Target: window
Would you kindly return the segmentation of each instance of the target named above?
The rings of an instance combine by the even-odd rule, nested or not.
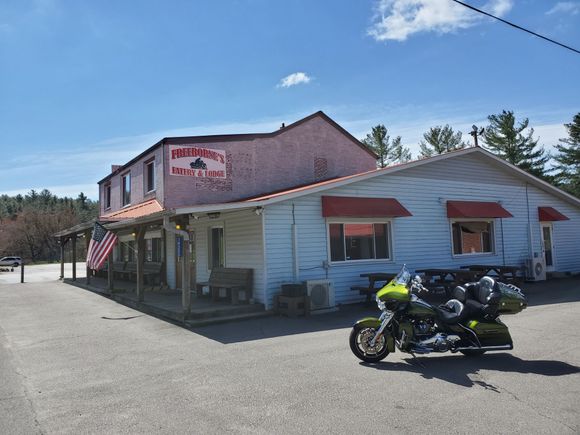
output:
[[[110,184],[106,184],[104,187],[104,200],[105,210],[110,209],[111,207],[111,186]]]
[[[464,255],[486,253],[493,253],[494,249],[493,242],[493,221],[461,221],[459,222],[452,222],[453,252],[454,255]]]
[[[162,255],[162,249],[161,238],[153,238],[151,239],[146,239],[145,242],[145,262],[163,262]]]
[[[129,241],[127,242],[121,242],[120,244],[120,248],[119,253],[120,255],[118,260],[121,261],[130,262],[134,262],[135,260],[135,242],[133,241]]]
[[[148,162],[145,165],[145,175],[146,179],[145,182],[146,190],[145,194],[153,191],[156,189],[155,170],[155,160]]]
[[[209,238],[208,249],[209,247],[208,258],[209,260],[208,267],[209,271],[215,267],[225,267],[225,252],[224,227],[213,227],[209,229]]]
[[[329,226],[329,233],[331,257],[331,261],[350,261],[380,259],[391,259],[390,230],[390,223],[331,223]]]
[[[128,173],[122,176],[122,205],[125,206],[130,204],[131,202],[131,178],[130,173]]]

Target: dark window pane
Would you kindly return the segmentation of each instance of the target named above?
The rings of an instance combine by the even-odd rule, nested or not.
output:
[[[331,261],[345,261],[344,247],[344,243],[343,224],[330,224],[329,227],[330,243],[331,257]]]
[[[344,227],[345,242],[346,248],[346,260],[370,259],[374,258],[374,237],[373,224],[345,224]]]
[[[147,179],[147,192],[153,191],[155,188],[155,173],[154,162],[149,162],[146,167],[147,169],[146,173]]]
[[[461,229],[459,223],[453,223],[453,250],[454,254],[462,254],[461,233]]]
[[[211,268],[216,267],[223,267],[225,264],[224,239],[223,236],[223,228],[211,228]]]
[[[388,236],[388,228],[387,224],[374,224],[375,242],[376,258],[390,258],[388,250],[389,245]]]
[[[105,193],[104,191],[105,199],[105,208],[107,208],[107,209],[111,207],[111,187],[112,186],[108,185],[106,186],[105,187]]]
[[[131,200],[131,179],[130,174],[128,174],[122,177],[122,187],[123,191],[122,193],[123,205],[127,205],[130,204]]]

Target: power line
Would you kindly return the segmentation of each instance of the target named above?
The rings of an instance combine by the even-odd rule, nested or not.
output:
[[[515,24],[486,12],[475,7],[458,0],[451,0],[472,10],[492,18],[502,22],[517,29],[524,31],[535,36],[562,47],[572,51],[580,55],[580,51],[574,48],[539,34]]]

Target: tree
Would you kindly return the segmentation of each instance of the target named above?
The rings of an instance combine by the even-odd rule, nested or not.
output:
[[[558,171],[555,177],[559,185],[566,190],[576,196],[580,198],[580,112],[573,117],[572,122],[564,125],[568,133],[568,138],[559,139],[560,144],[556,145],[558,153],[554,158],[557,163],[553,168]]]
[[[392,142],[392,158],[393,162],[404,163],[410,161],[412,157],[410,150],[402,145],[400,136],[397,136]]]
[[[400,136],[395,137],[392,142],[387,129],[384,125],[376,125],[362,142],[372,150],[379,156],[377,163],[378,167],[383,168],[392,163],[400,163],[405,162],[411,159],[411,154],[409,149],[402,146]]]
[[[484,137],[485,146],[499,157],[520,168],[536,176],[543,178],[548,178],[547,172],[544,166],[550,157],[541,146],[538,146],[538,139],[533,138],[534,129],[530,127],[527,133],[523,131],[528,129],[529,121],[527,118],[516,125],[516,119],[513,111],[504,111],[500,114],[487,116],[490,124],[485,128]]]
[[[451,151],[464,148],[467,144],[462,141],[462,134],[460,131],[456,132],[448,125],[440,126],[431,127],[428,132],[423,134],[424,140],[420,141],[420,157],[429,157]]]

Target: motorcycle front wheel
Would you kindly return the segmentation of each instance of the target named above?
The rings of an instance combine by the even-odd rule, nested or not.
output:
[[[360,326],[354,326],[350,334],[349,341],[350,347],[355,356],[361,360],[368,363],[378,362],[384,359],[389,353],[385,336],[383,335],[378,339],[374,346],[370,346],[370,342],[377,331],[373,328]]]

